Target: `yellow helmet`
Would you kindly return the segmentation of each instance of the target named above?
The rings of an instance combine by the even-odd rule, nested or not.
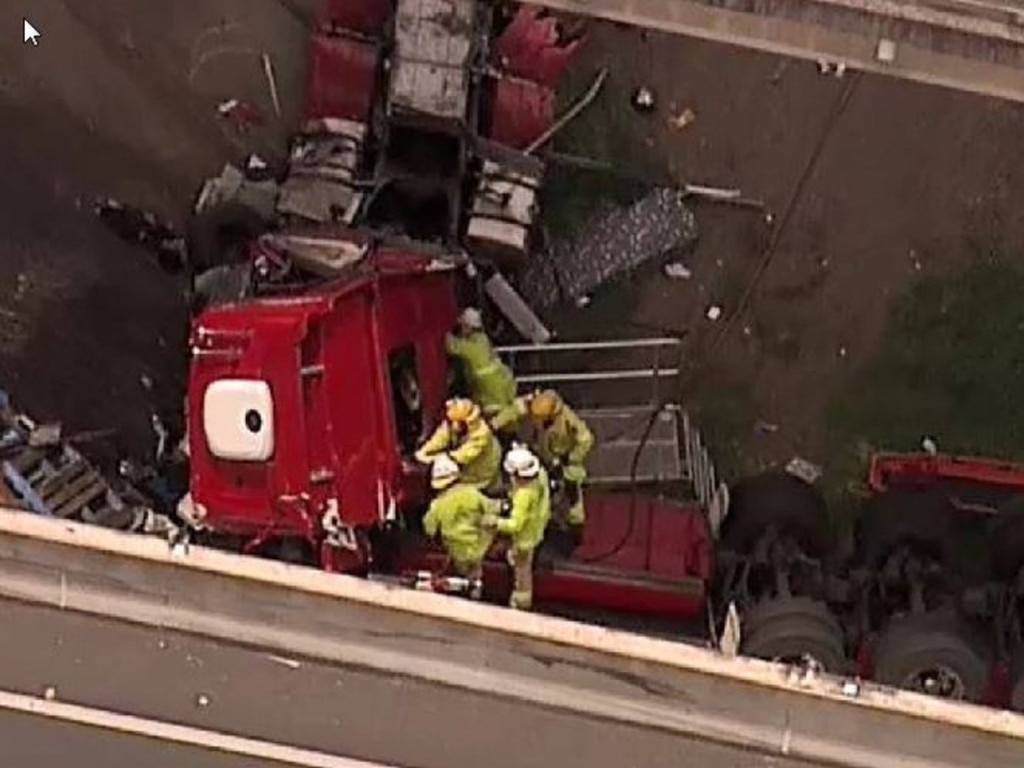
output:
[[[446,420],[453,423],[470,423],[479,419],[481,414],[479,406],[471,400],[464,398],[457,398],[449,400],[446,404]]]
[[[561,411],[563,403],[559,395],[554,391],[549,389],[537,392],[530,398],[529,405],[529,413],[532,418],[539,421],[543,421],[554,418]]]

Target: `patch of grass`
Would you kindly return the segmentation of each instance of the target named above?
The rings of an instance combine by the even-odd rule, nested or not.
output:
[[[864,462],[872,449],[919,451],[922,437],[931,436],[944,452],[1019,458],[1024,448],[1024,317],[1024,266],[992,252],[980,256],[958,275],[924,277],[895,301],[881,347],[831,403],[826,416],[830,460],[826,478],[828,487],[836,494],[863,476]]]
[[[638,115],[631,109],[629,100],[632,85],[625,76],[611,70],[594,102],[557,134],[550,148],[555,152],[594,160],[610,166],[608,170],[584,169],[565,163],[551,162],[541,197],[542,221],[555,241],[570,241],[587,221],[607,206],[629,204],[643,196],[651,186],[640,179],[663,172],[661,159],[657,152],[645,145],[643,138],[646,120],[658,118]],[[557,113],[561,115],[587,91],[597,71],[585,68],[571,69],[560,85]]]
[[[749,470],[744,449],[750,442],[753,429],[757,419],[757,411],[753,392],[748,382],[719,375],[704,380],[694,395],[694,419],[709,445],[719,477],[726,479],[740,477]]]

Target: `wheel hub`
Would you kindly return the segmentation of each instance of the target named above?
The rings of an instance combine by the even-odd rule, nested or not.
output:
[[[963,680],[954,670],[942,665],[932,667],[920,670],[907,676],[902,687],[942,698],[953,699],[964,699],[965,687]]]

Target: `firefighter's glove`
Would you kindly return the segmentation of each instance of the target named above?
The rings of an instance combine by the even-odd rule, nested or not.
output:
[[[586,479],[586,472],[583,466],[572,464],[569,465],[565,466],[562,472],[565,481],[575,484],[580,484]]]

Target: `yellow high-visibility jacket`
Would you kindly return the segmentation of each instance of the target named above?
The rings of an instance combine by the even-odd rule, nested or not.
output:
[[[432,539],[439,531],[446,550],[450,557],[462,564],[474,564],[482,562],[494,538],[494,533],[484,529],[482,522],[484,515],[496,515],[500,510],[501,502],[487,497],[476,486],[460,482],[441,492],[431,503],[423,521],[424,532]]]
[[[416,453],[416,458],[423,463],[429,463],[437,454],[446,453],[461,467],[460,480],[481,489],[493,486],[499,478],[501,455],[501,446],[488,425],[482,418],[468,424],[468,431],[460,439],[447,421],[442,422],[431,436]]]
[[[582,482],[585,478],[585,462],[596,440],[587,425],[568,405],[564,405],[550,428],[535,428],[530,441],[533,449],[542,460],[549,466],[556,461],[567,468],[572,467],[571,476],[566,478],[576,482]]]
[[[446,349],[449,355],[456,359],[462,364],[470,391],[470,396],[481,408],[486,415],[494,415],[513,402],[516,392],[516,384],[512,372],[499,358],[486,334],[480,330],[465,336],[448,335],[446,339]]]
[[[520,550],[531,550],[537,547],[543,539],[546,527],[551,517],[551,505],[549,479],[546,471],[542,468],[537,478],[528,484],[514,486],[510,494],[511,509],[509,518],[500,518],[497,522],[497,532],[510,537],[514,548]]]

